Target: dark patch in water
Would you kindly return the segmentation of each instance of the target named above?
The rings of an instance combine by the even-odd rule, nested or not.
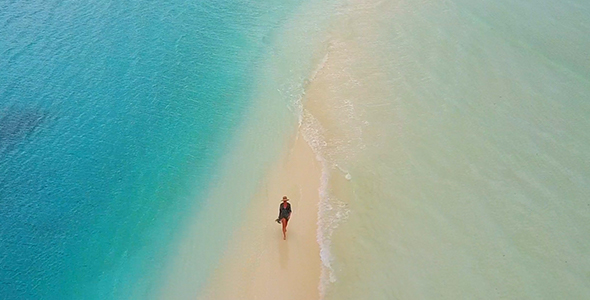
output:
[[[46,116],[40,112],[29,109],[25,110],[19,109],[8,109],[0,112],[0,153],[8,151],[25,140],[34,133],[45,120]]]

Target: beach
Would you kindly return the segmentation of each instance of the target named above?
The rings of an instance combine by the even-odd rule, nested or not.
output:
[[[377,79],[376,84],[367,89],[368,80],[359,88],[359,82],[350,68],[357,69],[358,63],[366,64],[376,70],[377,60],[367,55],[363,42],[374,40],[376,32],[372,26],[357,26],[368,22],[382,6],[364,1],[355,1],[343,6],[333,7],[343,15],[336,18],[331,18],[326,32],[322,32],[307,57],[313,63],[309,71],[302,70],[305,79],[292,106],[292,116],[298,117],[298,124],[282,145],[267,171],[258,181],[256,191],[232,223],[235,229],[231,234],[215,268],[199,292],[193,289],[197,299],[324,299],[329,288],[337,279],[333,265],[332,236],[340,223],[344,222],[349,212],[345,201],[349,201],[349,195],[336,191],[338,187],[350,186],[350,174],[344,169],[346,164],[338,160],[344,157],[352,162],[362,146],[360,131],[365,122],[353,114],[357,112],[350,96],[363,97],[363,104],[378,101],[383,92],[378,90],[380,75],[372,75],[366,78]],[[290,221],[286,241],[282,239],[281,226],[273,221],[278,212],[278,206],[283,195],[290,197],[294,212]],[[177,292],[187,289],[180,287],[189,285],[189,269],[185,269],[183,277],[173,277],[185,284],[172,284],[177,288],[168,288],[160,299],[187,299],[189,295]],[[309,16],[294,18],[285,30],[297,40],[306,33],[301,25]],[[252,127],[258,126],[269,110],[265,104],[263,109],[257,110]],[[284,72],[284,61],[277,66],[271,62],[267,69]],[[198,255],[187,252],[179,255],[199,259]],[[268,142],[268,137],[255,136],[259,143]],[[251,129],[246,136],[253,137],[252,133],[261,129]],[[193,236],[201,235],[201,231],[189,232]],[[282,41],[285,48],[294,42]],[[358,31],[353,36],[347,32],[354,29]],[[244,148],[241,143],[236,148]]]
[[[218,267],[214,272],[211,280],[198,299],[319,299],[318,284],[321,267],[318,244],[316,240],[319,191],[321,168],[314,153],[299,132],[289,146],[289,151],[271,168],[267,178],[262,184],[248,207],[240,217],[241,221]],[[283,240],[281,226],[274,221],[278,213],[278,208],[283,194],[289,197],[293,212],[288,227],[287,240]]]

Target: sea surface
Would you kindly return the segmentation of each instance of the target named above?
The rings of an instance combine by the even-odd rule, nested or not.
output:
[[[183,223],[201,204],[220,160],[250,104],[255,80],[251,75],[269,54],[268,43],[273,33],[297,3],[293,1],[148,1],[1,1],[0,6],[0,299],[148,299],[155,296],[163,268]]]
[[[0,299],[154,299],[165,284],[168,268],[194,218],[213,219],[194,240],[191,274],[195,293],[206,283],[237,223],[236,217],[264,179],[265,170],[282,152],[299,128],[323,165],[318,213],[318,240],[323,271],[317,289],[323,299],[590,299],[590,76],[590,2],[583,0],[534,0],[281,1],[275,0],[122,2],[121,1],[5,1],[0,3]],[[236,199],[231,207],[202,212],[216,197]],[[325,93],[306,94],[315,84],[325,88]]]

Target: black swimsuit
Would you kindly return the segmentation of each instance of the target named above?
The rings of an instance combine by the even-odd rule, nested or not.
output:
[[[292,212],[290,203],[287,203],[287,207],[285,209],[282,202],[279,208],[279,216],[278,221],[279,221],[284,218],[284,219],[289,220],[289,219],[291,212]]]

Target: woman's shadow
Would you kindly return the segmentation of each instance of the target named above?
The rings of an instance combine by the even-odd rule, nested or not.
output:
[[[280,265],[282,269],[286,269],[288,265],[289,257],[289,237],[288,235],[287,240],[283,240],[282,236],[282,232],[278,240],[279,255],[279,259]]]

